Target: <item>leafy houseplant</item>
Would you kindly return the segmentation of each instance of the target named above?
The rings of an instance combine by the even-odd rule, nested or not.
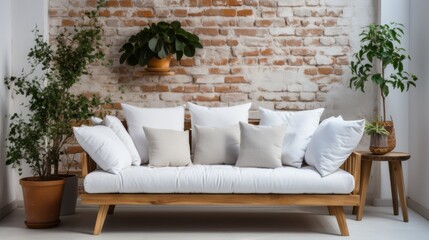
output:
[[[369,122],[367,121],[365,125],[365,133],[369,135],[375,134],[386,135],[386,136],[390,134],[389,133],[382,124],[381,122],[377,121],[373,122]]]
[[[405,54],[405,49],[395,46],[401,43],[400,39],[404,33],[402,24],[394,23],[382,25],[371,24],[364,29],[360,35],[361,37],[360,44],[361,42],[360,50],[352,56],[351,67],[352,77],[350,80],[350,87],[364,91],[365,84],[369,81],[375,83],[378,87],[382,101],[382,117],[383,124],[389,132],[389,145],[390,151],[394,149],[396,142],[393,125],[393,122],[386,121],[386,113],[385,98],[390,94],[390,88],[393,89],[399,88],[401,92],[409,90],[410,86],[415,86],[416,76],[404,70],[404,61],[411,60],[410,56]],[[385,74],[387,67],[392,69],[390,76]]]
[[[377,121],[373,121],[375,122],[366,122],[365,127],[365,133],[371,136],[370,141],[370,145],[369,150],[374,154],[384,154],[389,152],[388,141],[387,137],[389,133],[385,128],[383,125],[383,122]]]
[[[101,36],[101,27],[98,21],[98,10],[104,2],[100,1],[96,10],[86,12],[81,25],[75,26],[73,30],[66,29],[56,37],[53,44],[46,43],[36,28],[35,33],[35,45],[28,54],[28,61],[31,67],[29,71],[18,76],[12,76],[5,78],[5,83],[15,94],[25,96],[27,100],[21,104],[28,108],[28,113],[13,113],[10,118],[10,131],[8,137],[6,164],[18,169],[19,174],[22,175],[22,163],[28,164],[35,176],[30,178],[22,178],[20,182],[23,188],[24,200],[26,215],[26,223],[29,228],[40,228],[56,226],[59,221],[58,214],[61,201],[63,179],[58,180],[58,166],[61,151],[73,135],[71,124],[79,123],[93,115],[93,110],[101,104],[102,100],[98,97],[87,98],[83,95],[75,95],[68,90],[80,80],[82,75],[88,74],[88,64],[103,59]],[[38,185],[37,191],[46,191],[40,195],[44,199],[37,199],[33,196],[29,196],[33,190],[28,187]],[[51,196],[60,197],[58,207],[53,205],[47,198]],[[54,182],[61,193],[55,193],[47,186]],[[41,70],[41,74],[36,74],[36,70]],[[36,217],[45,217],[49,219],[40,219]]]
[[[120,63],[122,64],[126,61],[129,65],[133,66],[137,65],[144,66],[148,65],[149,68],[157,68],[157,66],[152,66],[150,61],[153,59],[168,59],[168,69],[171,54],[176,54],[176,59],[180,61],[184,55],[190,57],[195,56],[196,48],[201,48],[203,47],[198,37],[182,28],[180,22],[175,21],[170,23],[165,22],[153,23],[147,28],[142,29],[141,31],[129,38],[128,42],[125,43],[120,50],[122,54],[120,58]]]

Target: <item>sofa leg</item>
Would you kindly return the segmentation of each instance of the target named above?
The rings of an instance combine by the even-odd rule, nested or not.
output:
[[[332,212],[335,216],[337,220],[340,230],[342,236],[349,236],[349,233],[347,225],[346,218],[343,207],[341,206],[329,206],[330,212]]]
[[[335,215],[334,213],[334,209],[333,211],[332,206],[328,206],[328,209],[329,215]]]
[[[96,222],[93,233],[94,235],[98,235],[101,233],[107,214],[109,209],[109,205],[101,205],[100,204],[99,209],[97,216]]]
[[[117,205],[109,205],[108,212],[108,213],[106,214],[111,215],[114,213],[115,207]]]

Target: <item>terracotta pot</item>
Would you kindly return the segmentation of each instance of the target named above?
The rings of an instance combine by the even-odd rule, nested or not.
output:
[[[70,215],[75,214],[77,200],[78,194],[78,177],[75,175],[61,175],[59,176],[65,179],[63,195],[61,205],[60,216]]]
[[[60,223],[59,216],[64,185],[64,179],[60,178],[55,178],[43,179],[35,177],[29,177],[20,179],[20,184],[22,187],[24,202],[26,224],[28,228],[49,228],[57,226]]]
[[[376,134],[371,134],[370,142],[370,146],[369,149],[373,154],[377,155],[381,155],[385,154],[389,152],[388,143],[388,136],[386,135],[378,134],[374,133]]]
[[[385,122],[381,122],[381,124],[389,133],[387,140],[388,142],[388,152],[391,152],[396,146],[396,139],[394,125],[393,121],[383,121]]]
[[[149,61],[147,65],[147,70],[149,71],[152,69],[169,69],[170,67],[170,61],[172,57],[172,54],[170,54],[165,58],[160,59],[155,57],[150,60]]]

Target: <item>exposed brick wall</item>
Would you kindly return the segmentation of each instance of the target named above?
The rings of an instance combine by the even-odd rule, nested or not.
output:
[[[190,101],[209,106],[226,106],[252,101],[254,110],[261,106],[268,108],[282,110],[296,110],[326,107],[331,110],[336,107],[328,99],[345,90],[349,78],[350,34],[352,24],[353,6],[345,0],[135,0],[107,1],[107,7],[101,11],[105,42],[110,45],[106,50],[108,58],[114,61],[111,67],[95,66],[91,68],[92,76],[84,78],[73,91],[98,94],[102,96],[110,95],[114,103],[109,107],[116,111],[119,107],[119,101],[147,107],[174,106]],[[167,21],[179,20],[186,29],[196,34],[201,38],[204,48],[197,50],[197,55],[193,58],[184,58],[181,62],[172,61],[175,76],[145,76],[141,74],[144,68],[120,65],[118,61],[120,55],[118,51],[130,36],[149,24],[160,20]],[[49,5],[50,29],[50,36],[58,34],[57,26],[72,26],[76,18],[82,16],[82,11],[95,6],[96,0],[51,0]],[[254,111],[251,116],[257,117]]]

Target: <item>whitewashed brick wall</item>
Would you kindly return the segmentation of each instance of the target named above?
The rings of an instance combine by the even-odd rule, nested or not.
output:
[[[119,101],[147,107],[175,106],[189,101],[208,106],[226,106],[252,101],[253,105],[251,117],[258,117],[256,111],[259,106],[279,110],[299,110],[326,107],[325,117],[334,114],[341,114],[355,118],[372,115],[375,108],[375,96],[370,88],[368,94],[361,94],[348,89],[350,55],[354,51],[351,46],[358,40],[356,33],[360,31],[360,27],[373,20],[375,15],[368,14],[374,10],[372,0],[222,0],[124,0],[120,1],[107,1],[107,7],[100,12],[103,25],[107,57],[114,62],[111,67],[95,66],[91,67],[92,76],[84,77],[74,91],[111,97],[114,103],[107,107],[115,114],[121,116]],[[175,76],[143,76],[143,67],[130,67],[119,64],[119,49],[130,36],[149,24],[160,21],[179,20],[186,29],[196,34],[201,38],[204,48],[199,50],[194,58],[184,58],[181,62],[172,61]],[[72,26],[85,9],[90,9],[95,6],[96,0],[51,0],[49,8],[51,38],[58,34],[58,26]],[[361,12],[362,6],[366,6],[366,12]],[[369,16],[363,20],[362,16]]]

